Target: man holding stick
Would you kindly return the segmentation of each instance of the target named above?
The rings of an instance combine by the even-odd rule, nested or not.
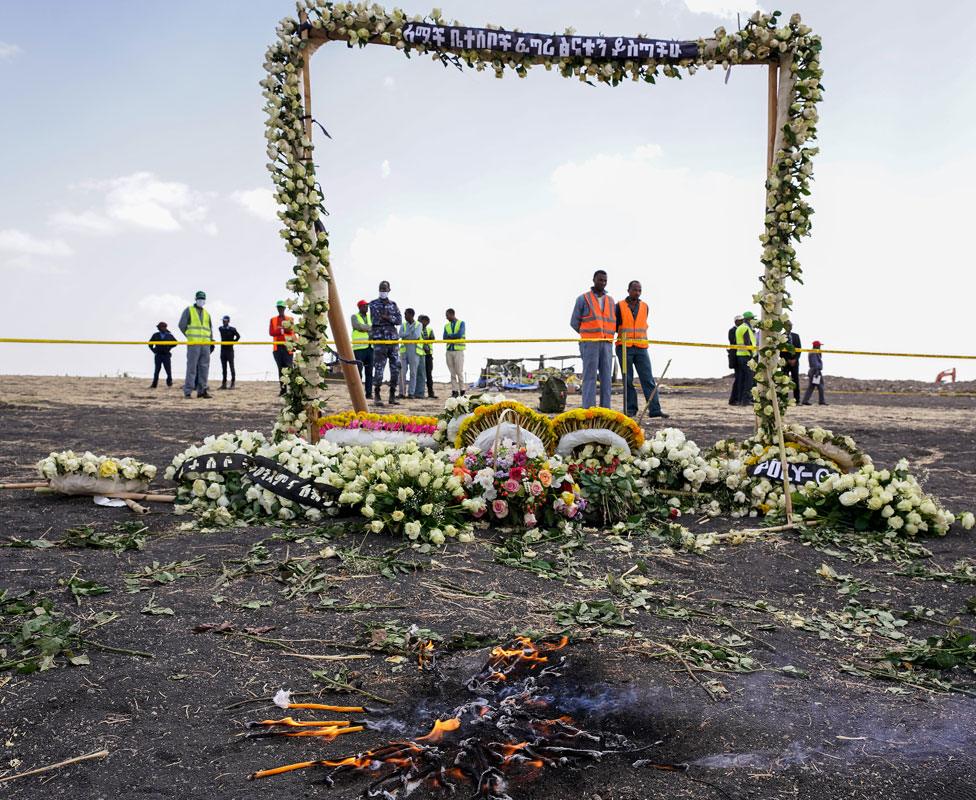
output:
[[[616,304],[616,327],[618,335],[616,350],[618,360],[624,373],[625,406],[627,416],[636,417],[638,410],[637,392],[633,384],[633,374],[636,369],[645,400],[649,405],[649,417],[665,418],[669,415],[662,412],[648,352],[648,305],[640,299],[642,288],[640,281],[632,280],[628,286],[628,295],[625,300]]]

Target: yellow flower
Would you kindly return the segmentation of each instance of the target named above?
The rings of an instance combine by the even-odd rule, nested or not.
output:
[[[575,498],[574,493],[566,491],[561,494],[561,498],[566,505],[570,505],[574,502]]]
[[[115,461],[111,459],[107,459],[99,466],[99,477],[106,478],[115,477],[118,473],[118,467]]]

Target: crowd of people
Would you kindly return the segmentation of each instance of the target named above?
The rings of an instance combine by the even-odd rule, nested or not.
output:
[[[383,280],[379,285],[377,298],[369,302],[360,300],[351,319],[353,351],[367,397],[371,397],[376,405],[384,405],[381,392],[384,376],[388,372],[388,404],[395,405],[404,399],[436,398],[433,383],[433,342],[436,338],[429,315],[416,313],[415,308],[405,308],[401,314],[398,304],[390,298],[390,283]],[[466,327],[453,308],[447,308],[442,338],[446,341],[446,361],[449,372],[452,397],[465,395],[464,362]]]
[[[351,319],[353,351],[360,377],[364,379],[366,394],[378,405],[383,405],[380,391],[388,367],[389,403],[395,405],[402,399],[427,397],[436,398],[433,385],[433,342],[436,338],[429,316],[408,308],[401,313],[397,303],[390,299],[390,283],[383,280],[379,286],[378,297],[369,303],[362,299]],[[211,317],[206,308],[206,293],[198,290],[192,304],[183,310],[177,327],[186,339],[186,372],[183,387],[184,397],[212,398],[209,389],[210,356],[216,348]],[[464,366],[466,327],[453,308],[447,309],[443,335],[453,396],[465,395]],[[277,368],[281,394],[285,393],[282,371],[292,366],[295,335],[293,318],[286,313],[287,303],[278,299],[275,316],[270,319],[268,333],[273,343],[273,356]],[[157,388],[161,372],[165,373],[167,386],[172,386],[172,352],[177,340],[164,320],[150,338],[149,348],[154,354],[154,373],[150,388]],[[226,314],[218,331],[221,343],[222,390],[236,389],[235,344],[242,338]]]
[[[755,381],[753,368],[748,364],[754,355],[759,338],[754,328],[756,318],[752,311],[747,311],[735,316],[733,325],[728,332],[728,342],[734,346],[727,349],[729,366],[734,372],[733,385],[728,405],[742,405],[749,406],[753,404],[752,391]],[[802,346],[800,337],[793,329],[792,322],[786,321],[784,328],[786,340],[780,353],[782,364],[780,371],[790,379],[792,394],[797,404],[809,405],[813,390],[818,390],[819,405],[828,405],[825,399],[825,388],[823,376],[822,342],[815,340],[812,344],[812,350],[808,352],[808,384],[802,400],[800,396],[800,361]]]
[[[594,272],[592,288],[576,298],[570,321],[571,328],[579,334],[582,367],[581,407],[610,407],[614,354],[620,364],[624,378],[626,414],[635,417],[638,412],[638,397],[633,378],[635,371],[651,417],[664,418],[648,350],[649,305],[641,299],[641,281],[629,281],[626,298],[618,303],[606,292],[607,272],[601,269]],[[351,335],[354,358],[367,395],[378,406],[384,405],[381,389],[387,374],[388,404],[395,405],[406,399],[436,398],[433,382],[433,342],[437,339],[428,314],[417,314],[414,308],[401,309],[390,297],[390,283],[384,280],[379,284],[377,297],[371,301],[360,300],[351,319]],[[183,310],[177,326],[186,339],[186,372],[183,387],[184,397],[210,398],[209,385],[210,356],[216,346],[205,291],[196,292],[194,303]],[[728,360],[735,377],[728,405],[751,405],[754,373],[750,363],[758,343],[754,312],[746,311],[736,316],[728,334]],[[800,338],[787,321],[781,371],[790,378],[792,394],[798,404],[808,405],[815,389],[820,405],[826,405],[821,341],[814,341],[808,356],[808,386],[800,401]],[[453,308],[446,309],[443,333],[452,397],[465,395],[464,366],[466,327]],[[268,327],[282,395],[286,392],[281,373],[292,365],[295,336],[293,318],[286,313],[287,303],[279,299]],[[172,386],[172,349],[178,342],[165,321],[160,321],[148,347],[154,353],[154,373],[150,388],[157,388],[161,372],[165,372],[167,386]],[[236,389],[235,345],[242,337],[225,314],[218,329],[222,378],[220,390]]]

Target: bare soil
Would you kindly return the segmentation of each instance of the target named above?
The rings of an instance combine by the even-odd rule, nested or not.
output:
[[[594,530],[579,541],[538,545],[538,557],[550,561],[552,578],[501,561],[502,534],[424,556],[383,535],[364,536],[356,519],[313,528],[248,528],[208,533],[188,530],[161,504],[148,517],[94,506],[90,500],[5,490],[0,497],[0,545],[13,539],[61,541],[68,529],[86,526],[111,534],[117,524],[140,520],[149,528],[143,549],[122,551],[67,547],[0,547],[0,589],[34,592],[83,625],[91,664],[27,675],[0,671],[0,778],[105,747],[108,758],[0,785],[9,798],[165,798],[358,797],[366,781],[341,781],[328,790],[313,769],[248,783],[254,769],[360,751],[384,742],[390,735],[370,730],[326,744],[312,739],[243,739],[246,722],[280,715],[267,699],[282,686],[337,704],[365,703],[417,735],[464,694],[460,684],[484,662],[488,643],[519,632],[554,633],[567,627],[555,605],[613,598],[631,625],[571,625],[564,692],[576,697],[582,720],[650,747],[640,758],[692,765],[685,773],[631,766],[636,757],[607,759],[583,771],[547,770],[536,780],[512,786],[513,798],[645,798],[976,798],[976,697],[927,690],[842,671],[896,645],[875,634],[835,636],[792,626],[789,619],[841,613],[853,600],[817,572],[822,563],[869,585],[853,598],[862,606],[913,617],[901,630],[916,638],[976,627],[968,602],[976,586],[896,574],[914,566],[951,571],[954,562],[974,558],[974,539],[962,533],[923,542],[932,555],[906,564],[864,558],[836,546],[816,549],[791,532],[758,543],[712,549],[706,557],[671,552],[639,536],[626,543]],[[210,400],[184,400],[178,388],[150,390],[139,380],[0,376],[0,478],[29,478],[32,464],[52,450],[70,449],[135,456],[163,467],[183,448],[209,434],[237,428],[270,429],[278,401],[274,383],[245,383]],[[882,465],[906,456],[919,467],[931,492],[957,511],[976,506],[976,399],[966,387],[940,392],[924,387],[890,387],[837,379],[829,391],[830,406],[792,409],[789,418],[851,434]],[[676,381],[661,396],[667,420],[703,445],[752,431],[750,411],[727,406],[727,381]],[[763,669],[747,674],[699,671],[662,653],[686,634],[714,642],[736,635]],[[433,679],[397,650],[397,634],[414,624],[438,633],[444,681]],[[632,608],[600,582],[635,568],[649,594],[645,607]],[[172,566],[176,578],[130,593],[126,579],[155,564]],[[75,575],[110,588],[106,594],[75,599],[61,582]],[[730,530],[733,521],[684,521],[692,530]],[[197,626],[226,621],[232,633],[193,632]],[[401,405],[414,413],[434,412],[436,400]],[[703,684],[713,678],[728,691],[713,696]],[[100,611],[119,615],[95,629]],[[169,608],[173,614],[142,613],[150,606]],[[105,647],[151,654],[151,658],[109,651]],[[313,577],[288,580],[300,567]]]

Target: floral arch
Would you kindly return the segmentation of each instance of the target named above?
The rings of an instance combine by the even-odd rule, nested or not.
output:
[[[280,233],[296,262],[286,288],[299,294],[295,362],[287,377],[285,401],[275,432],[303,430],[310,409],[318,409],[324,398],[323,350],[328,327],[332,327],[340,357],[351,359],[348,337],[332,274],[327,235],[320,221],[325,209],[313,159],[309,58],[321,44],[343,40],[349,48],[378,44],[396,47],[407,56],[426,54],[448,66],[494,72],[500,78],[509,70],[524,78],[533,65],[557,71],[564,77],[615,86],[626,80],[654,83],[659,77],[678,78],[702,68],[761,65],[769,68],[769,127],[766,209],[761,258],[764,270],[754,301],[761,307],[761,340],[756,359],[754,403],[760,434],[773,442],[789,399],[789,379],[779,374],[779,351],[791,301],[786,282],[802,277],[793,243],[810,234],[812,209],[807,202],[816,148],[807,145],[816,136],[817,104],[822,96],[819,37],[795,14],[783,23],[780,12],[754,14],[738,32],[718,28],[712,37],[690,41],[618,36],[581,36],[569,29],[563,35],[526,33],[494,27],[474,28],[445,23],[439,8],[422,17],[363,3],[298,0],[298,18],[286,18],[277,25],[277,40],[266,53],[267,77],[261,82],[265,99],[267,152],[283,227]],[[365,406],[361,384],[353,366],[343,364],[354,407]]]

